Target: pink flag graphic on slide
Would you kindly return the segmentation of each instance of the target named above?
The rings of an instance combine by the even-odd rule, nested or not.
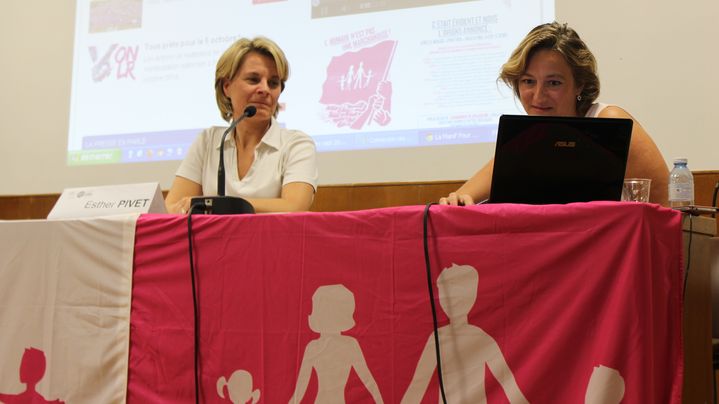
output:
[[[391,83],[387,80],[390,67],[396,46],[396,41],[386,40],[369,47],[356,51],[347,52],[342,55],[333,57],[327,68],[327,76],[323,86],[320,102],[326,105],[329,119],[335,123],[338,127],[349,126],[355,129],[359,129],[374,122],[384,126],[390,122],[391,102]]]

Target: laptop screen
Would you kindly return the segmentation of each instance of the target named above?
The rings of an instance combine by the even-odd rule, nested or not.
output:
[[[632,119],[503,115],[500,119],[496,145],[489,203],[555,204],[603,200],[620,201],[632,129]]]

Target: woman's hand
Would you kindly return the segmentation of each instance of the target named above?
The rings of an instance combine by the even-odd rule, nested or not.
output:
[[[187,214],[189,211],[192,197],[186,195],[176,202],[172,204],[166,206],[168,213],[175,214]]]
[[[314,189],[312,185],[302,182],[293,182],[283,185],[280,198],[246,198],[249,203],[253,205],[256,213],[304,212],[309,210],[312,204],[314,197]]]
[[[175,214],[187,214],[189,211],[192,197],[202,195],[202,188],[199,184],[182,177],[176,176],[171,188],[165,199],[165,205],[168,213]]]
[[[439,199],[439,204],[443,205],[462,206],[467,206],[475,204],[475,200],[481,201],[489,198],[493,166],[493,158],[482,168],[476,173],[456,191],[451,193],[447,196]]]
[[[451,192],[447,197],[443,197],[439,199],[439,204],[441,205],[462,206],[466,206],[473,205],[474,201],[472,197],[468,194],[461,194],[457,192]]]

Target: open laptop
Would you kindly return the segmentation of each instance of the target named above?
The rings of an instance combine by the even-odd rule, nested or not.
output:
[[[632,129],[632,119],[504,115],[500,117],[494,160],[489,203],[555,204],[603,200],[620,201]]]

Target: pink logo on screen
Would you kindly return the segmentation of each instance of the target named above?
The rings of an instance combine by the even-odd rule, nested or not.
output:
[[[353,129],[358,129],[375,124],[386,126],[391,120],[391,106],[392,84],[387,79],[397,42],[388,40],[355,52],[347,52],[340,56],[333,57],[327,69],[327,77],[324,83],[320,102],[326,105],[327,119],[339,127],[347,126]]]
[[[43,377],[46,369],[46,359],[43,351],[33,348],[26,348],[21,361],[19,372],[20,382],[26,385],[25,391],[17,394],[12,394],[0,393],[0,402],[7,404],[40,404],[44,403],[59,404],[64,404],[64,402],[59,400],[46,400],[41,394],[36,391],[36,386]]]
[[[95,45],[88,48],[93,65],[91,69],[93,82],[100,82],[111,76],[114,71],[116,79],[128,79],[135,80],[134,70],[139,52],[139,46],[121,46],[117,44],[112,44],[102,53]]]

